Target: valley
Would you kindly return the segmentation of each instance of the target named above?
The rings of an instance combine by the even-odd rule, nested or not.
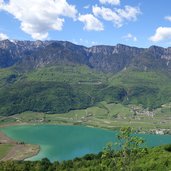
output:
[[[113,130],[117,129],[121,126],[129,126],[133,127],[141,132],[150,132],[154,133],[159,132],[170,133],[171,116],[170,114],[171,106],[170,102],[171,78],[167,73],[159,71],[143,71],[131,68],[123,70],[115,74],[100,72],[83,65],[77,65],[61,66],[57,65],[38,68],[24,73],[20,72],[14,67],[3,69],[0,70],[1,74],[0,103],[1,107],[0,109],[1,113],[0,120],[1,125],[12,124],[59,124],[80,125],[84,125],[109,129]]]
[[[11,63],[3,58],[0,61],[0,124],[1,130],[9,129],[13,132],[13,128],[24,130],[28,127],[30,131],[35,128],[43,132],[49,129],[51,133],[47,132],[46,137],[48,137],[58,127],[63,127],[77,129],[78,128],[92,129],[88,134],[98,129],[103,132],[104,131],[110,132],[112,137],[114,132],[117,132],[120,128],[131,127],[142,136],[153,137],[163,136],[162,140],[168,137],[167,141],[149,140],[160,143],[155,145],[159,145],[170,142],[171,126],[171,80],[169,58],[163,58],[163,55],[170,55],[170,48],[166,49],[159,47],[151,47],[146,49],[131,47],[125,45],[107,46],[100,46],[88,48],[76,45],[69,42],[51,41],[29,42],[15,42],[15,45],[9,41],[5,41],[0,43],[1,50],[8,52],[6,58],[14,58]],[[16,159],[22,160],[26,157],[30,157],[37,153],[39,149],[43,148],[44,150],[51,149],[51,146],[45,146],[38,140],[44,137],[44,134],[39,134],[43,137],[36,139],[39,135],[38,131],[36,137],[31,138],[33,141],[21,138],[25,135],[23,131],[19,139],[24,141],[24,145],[13,143],[5,143],[0,144],[1,152],[1,160]],[[95,151],[86,146],[77,151],[71,152],[71,158],[67,157],[69,153],[62,158],[55,156],[58,152],[62,154],[61,150],[51,156],[47,153],[51,161],[67,159],[71,159],[91,152],[98,153],[105,145],[109,141],[108,137]],[[24,157],[18,152],[15,156],[11,155],[15,149],[19,149],[19,145],[24,150],[26,149]],[[47,154],[40,150],[35,160],[39,160]],[[12,134],[9,136],[15,139],[16,133]],[[93,138],[88,137],[87,144]],[[67,152],[76,148],[72,147],[71,149],[67,148]],[[60,134],[55,134],[56,139]],[[103,140],[97,139],[99,143]],[[47,144],[53,142],[51,139]],[[65,138],[65,142],[70,141]],[[58,148],[55,147],[51,152]],[[53,131],[50,127],[54,127]]]
[[[0,171],[171,171],[171,9],[171,0],[159,0],[155,1],[143,0],[98,0],[94,1],[58,0],[0,0],[0,134]]]
[[[163,106],[152,111],[148,111],[147,109],[143,109],[142,106],[135,106],[131,105],[127,106],[123,106],[122,104],[118,104],[114,103],[108,104],[105,102],[100,102],[95,106],[80,110],[73,110],[67,113],[55,114],[49,114],[37,112],[26,112],[14,115],[7,117],[0,117],[0,122],[1,126],[12,125],[16,125],[35,124],[39,125],[43,124],[70,125],[81,125],[95,127],[103,128],[111,130],[117,130],[121,127],[131,127],[137,130],[141,133],[164,134],[170,134],[171,132],[170,127],[171,123],[170,110],[170,104]]]

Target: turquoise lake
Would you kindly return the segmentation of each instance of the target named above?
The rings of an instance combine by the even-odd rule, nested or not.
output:
[[[23,141],[26,143],[39,144],[41,149],[38,155],[28,159],[29,160],[37,160],[41,159],[45,157],[49,158],[52,161],[58,160],[59,161],[65,160],[72,159],[76,157],[80,157],[88,153],[97,153],[103,149],[107,143],[112,141],[116,141],[117,132],[110,131],[102,129],[85,127],[83,126],[73,126],[51,125],[39,125],[35,126],[16,126],[4,128],[0,130],[10,137],[18,141]],[[143,134],[138,136],[140,136],[146,140],[147,146],[155,146],[163,144],[167,144],[171,143],[171,135],[161,135]]]

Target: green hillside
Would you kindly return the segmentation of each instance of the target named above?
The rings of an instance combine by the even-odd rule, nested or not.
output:
[[[0,115],[10,115],[28,111],[52,113],[64,113],[74,109],[83,109],[95,105],[99,102],[104,101],[108,103],[121,103],[124,105],[133,104],[137,105],[142,104],[144,108],[153,109],[171,101],[171,80],[168,75],[158,71],[142,71],[134,70],[129,68],[116,74],[106,73],[96,71],[86,66],[82,65],[70,66],[72,65],[59,65],[55,66],[52,66],[40,68],[23,73],[19,69],[14,67],[0,70]]]
[[[128,97],[124,103],[127,104],[131,103],[132,104],[141,104],[146,108],[148,108],[153,109],[161,106],[161,105],[171,101],[171,77],[166,73],[165,73],[158,71],[140,71],[131,69],[127,69],[127,70],[121,72],[116,75],[112,76],[109,80],[109,85],[114,85],[120,87],[122,86],[126,91],[127,93],[127,97]]]
[[[107,85],[107,79],[104,74],[96,72],[90,69],[83,66],[74,67],[68,66],[70,67],[55,67],[43,68],[23,74],[19,74],[15,71],[16,74],[12,74],[6,70],[4,72],[4,76],[1,80],[2,87],[0,89],[0,111],[1,115],[9,115],[26,111],[35,111],[51,113],[58,113],[67,112],[72,109],[79,109],[94,105],[97,102],[105,100],[106,101],[118,102],[123,100],[125,93],[124,89],[119,87],[111,86]]]

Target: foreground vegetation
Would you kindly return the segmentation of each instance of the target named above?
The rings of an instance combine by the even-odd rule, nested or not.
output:
[[[120,150],[118,151],[114,151],[111,144],[107,145],[102,152],[96,155],[94,154],[88,154],[81,158],[77,158],[68,161],[64,161],[60,163],[56,161],[52,163],[46,158],[45,158],[40,161],[12,161],[0,162],[0,170],[3,171],[43,171],[72,170],[83,170],[87,171],[91,170],[98,171],[114,171],[112,170],[119,171],[121,170],[126,171],[143,171],[148,170],[163,171],[167,171],[171,169],[171,145],[166,145],[147,149],[139,145],[143,144],[143,140],[136,137],[132,135],[131,128],[122,128],[118,136],[118,140],[116,144]]]

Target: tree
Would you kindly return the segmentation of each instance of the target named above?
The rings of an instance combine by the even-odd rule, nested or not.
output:
[[[139,137],[134,135],[133,133],[135,133],[131,127],[126,127],[128,128],[121,128],[118,135],[117,136],[117,140],[114,144],[112,143],[108,144],[104,150],[102,157],[104,159],[108,158],[109,159],[110,159],[113,166],[115,170],[117,170],[130,171],[132,167],[135,163],[136,159],[141,156],[146,152],[146,148],[142,148],[142,146],[141,146],[144,142],[144,140],[143,139]],[[115,145],[115,148],[113,148],[113,145]],[[113,150],[115,149],[120,149],[118,150]]]

